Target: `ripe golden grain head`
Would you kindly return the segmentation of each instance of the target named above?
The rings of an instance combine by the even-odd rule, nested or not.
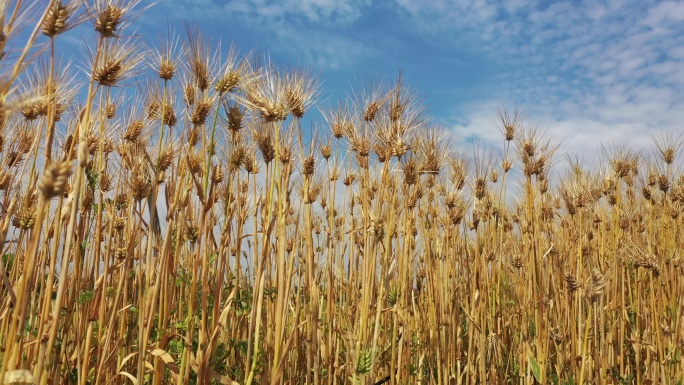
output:
[[[56,161],[47,165],[43,174],[38,183],[38,188],[45,200],[62,195],[67,184],[68,179],[72,171],[72,162],[68,161]]]

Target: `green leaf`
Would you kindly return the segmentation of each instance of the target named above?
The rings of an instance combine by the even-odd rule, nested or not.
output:
[[[209,264],[213,264],[217,260],[218,256],[216,253],[212,253],[208,255],[208,260]]]
[[[532,356],[530,354],[529,359],[532,371],[533,374],[537,382],[541,383],[541,371],[536,359]]]
[[[86,168],[85,171],[86,178],[87,178],[90,189],[94,191],[97,186],[99,182],[100,177],[98,173],[89,168]]]
[[[90,290],[85,290],[87,291],[82,291],[79,295],[79,303],[82,304],[89,302],[93,299],[94,295],[94,291]]]
[[[2,257],[2,262],[4,265],[6,272],[10,272],[14,263],[15,255],[13,254],[3,254]]]

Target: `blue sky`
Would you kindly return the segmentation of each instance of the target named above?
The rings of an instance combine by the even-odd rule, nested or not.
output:
[[[617,141],[639,147],[650,145],[649,130],[667,129],[684,132],[684,1],[628,1],[624,0],[568,1],[517,0],[507,1],[461,0],[414,1],[410,0],[200,0],[194,1],[160,0],[135,23],[135,29],[152,41],[170,25],[183,37],[183,21],[196,22],[214,42],[221,40],[224,47],[232,42],[240,51],[261,50],[269,53],[273,62],[310,68],[324,82],[321,97],[334,101],[347,93],[362,80],[371,77],[392,81],[402,69],[406,84],[423,96],[432,117],[453,132],[457,140],[477,137],[502,143],[496,124],[496,106],[519,107],[530,123],[548,130],[555,140],[563,143],[561,149],[577,153],[596,154],[600,142],[607,144]]]

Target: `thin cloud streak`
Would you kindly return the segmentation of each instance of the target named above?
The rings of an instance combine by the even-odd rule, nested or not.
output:
[[[499,133],[490,125],[475,128],[471,123],[495,118],[495,106],[503,104],[516,105],[533,121],[548,127],[551,134],[582,152],[592,152],[596,142],[625,139],[638,145],[648,130],[680,129],[684,107],[684,93],[679,92],[684,84],[684,3],[673,1],[654,1],[634,2],[623,0],[541,2],[537,0],[494,1],[480,0],[442,0],[427,2],[396,0],[390,3],[367,0],[284,0],[279,2],[266,0],[181,2],[174,0],[161,0],[176,16],[196,20],[208,18],[243,26],[246,33],[255,33],[269,48],[294,64],[309,66],[316,70],[365,75],[374,61],[387,59],[389,50],[380,42],[392,40],[381,27],[373,31],[378,38],[363,39],[356,29],[366,21],[383,21],[399,28],[412,38],[412,45],[405,47],[429,59],[437,72],[451,66],[455,56],[467,56],[466,66],[487,67],[489,72],[467,87],[468,101],[458,95],[464,88],[435,81],[434,89],[421,90],[425,94],[436,95],[443,107],[432,112],[441,121],[470,121],[468,125],[453,124],[465,135],[494,136]],[[443,47],[444,52],[454,51],[460,55],[439,55],[434,47]],[[399,62],[395,64],[409,75],[413,69]],[[444,100],[458,100],[448,108]],[[419,90],[425,85],[411,84]]]

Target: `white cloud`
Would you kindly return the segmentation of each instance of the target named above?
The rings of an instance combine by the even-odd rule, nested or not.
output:
[[[577,156],[590,164],[598,160],[601,152],[602,145],[609,146],[617,143],[622,144],[646,154],[650,153],[652,146],[651,133],[660,127],[652,127],[648,129],[636,122],[632,123],[626,122],[615,123],[607,122],[606,117],[596,118],[577,116],[565,118],[558,118],[538,110],[525,114],[525,124],[537,129],[544,135],[550,139],[552,144],[559,146],[554,158],[558,163],[553,167],[557,170],[563,170],[566,165],[564,160],[566,155]],[[450,125],[462,150],[467,153],[471,150],[465,139],[477,139],[482,141],[493,150],[501,149],[504,142],[503,136],[499,130],[494,110],[499,104],[491,102],[482,102],[469,105],[467,115],[461,117]],[[616,114],[624,113],[624,110],[612,111]],[[680,113],[678,118],[684,118],[684,113]]]
[[[270,51],[284,53],[296,63],[313,67],[317,71],[328,69],[352,69],[357,73],[368,59],[388,51],[379,41],[391,41],[381,30],[373,30],[378,35],[368,41],[353,32],[358,23],[383,17],[383,22],[402,26],[415,45],[421,39],[433,46],[451,47],[454,51],[487,61],[494,75],[478,87],[472,104],[455,106],[453,114],[466,122],[454,125],[465,135],[499,138],[493,122],[494,107],[502,103],[518,105],[532,121],[549,127],[549,133],[581,152],[593,152],[597,142],[620,139],[639,144],[648,130],[661,128],[682,129],[684,105],[684,34],[684,3],[680,1],[574,0],[543,2],[536,0],[434,0],[430,1],[396,0],[390,4],[369,0],[205,0],[192,2],[170,1],[182,16],[200,20],[205,17],[241,23],[262,36]],[[430,65],[450,66],[452,58],[430,58]]]
[[[498,131],[490,122],[498,103],[517,104],[532,121],[548,126],[550,134],[578,152],[593,152],[599,141],[609,142],[616,140],[637,146],[649,145],[647,130],[666,128],[680,130],[684,108],[684,94],[680,92],[684,79],[684,27],[679,21],[684,20],[684,2],[660,1],[631,2],[622,0],[596,1],[563,1],[542,5],[533,0],[517,0],[514,5],[491,1],[444,0],[437,2],[416,2],[405,0],[395,0],[410,23],[422,33],[478,55],[499,68],[499,75],[490,80],[498,85],[489,95],[482,94],[477,105],[458,105],[453,112],[468,123],[454,124],[455,129],[464,134],[499,140]]]
[[[283,26],[273,31],[274,42],[273,46],[275,50],[285,53],[292,57],[297,58],[299,64],[313,67],[319,70],[324,69],[340,70],[352,68],[362,61],[372,56],[374,52],[362,41],[336,34],[321,31],[315,35],[304,30]],[[287,44],[278,44],[282,42],[287,42]]]
[[[209,0],[200,0],[200,2],[194,1],[183,4],[183,8],[191,11],[193,15],[197,12],[203,13],[217,9],[222,12],[214,13],[212,17],[224,17],[228,19],[235,19],[248,20],[255,23],[268,22],[287,19],[291,22],[308,22],[343,25],[352,23],[362,16],[364,10],[369,4],[370,0],[345,0],[341,1],[333,0],[232,0],[225,2],[220,2]],[[268,24],[263,24],[263,27],[268,27]],[[177,2],[173,1],[175,7]]]
[[[664,1],[649,9],[648,13],[645,19],[645,23],[652,26],[657,26],[662,25],[663,22],[675,22],[684,20],[684,3],[675,1]]]
[[[213,22],[236,23],[245,29],[245,33],[256,34],[268,51],[287,55],[296,64],[312,67],[316,71],[352,68],[371,55],[372,51],[364,41],[350,36],[344,32],[362,16],[364,11],[370,4],[370,0],[234,0],[224,2],[213,0],[199,0],[188,2],[176,0],[161,0],[173,14],[175,18],[199,21],[207,18]]]

